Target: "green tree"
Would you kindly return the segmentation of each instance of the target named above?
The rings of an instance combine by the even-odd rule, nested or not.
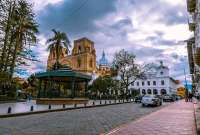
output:
[[[126,89],[124,90],[126,91],[122,90],[123,96],[127,95],[129,93],[128,88],[130,84],[135,82],[138,79],[143,79],[145,78],[145,74],[151,67],[151,65],[149,64],[142,66],[141,66],[134,61],[136,61],[135,58],[136,58],[134,54],[124,50],[124,49],[116,53],[114,57],[113,64],[114,69],[118,71],[118,75],[120,76],[120,81],[122,89]]]
[[[55,31],[57,30],[53,29],[54,36],[48,39],[46,43],[48,44],[48,50],[55,50],[56,52],[56,64],[55,62],[56,66],[56,70],[58,68],[59,64],[59,58],[62,48],[65,47],[69,53],[69,47],[71,47],[70,42],[66,34],[66,33],[61,32],[59,31]]]
[[[100,96],[100,95],[104,96],[104,98],[109,96],[111,94],[109,93],[112,89],[113,91],[116,85],[115,84],[115,80],[114,80],[110,77],[109,76],[101,77],[102,76],[99,77],[95,80],[93,82],[91,86],[90,87],[91,92],[93,96]]]
[[[14,22],[14,16],[13,18],[15,7],[16,7],[15,5],[15,1],[9,0],[8,1],[4,0],[2,1],[1,2],[0,10],[1,18],[0,22],[1,28],[0,26],[1,33],[5,33],[2,35],[1,48],[0,65],[0,71],[2,71],[4,65],[5,59],[7,56],[7,49],[10,38],[12,26],[12,22]]]
[[[37,41],[36,36],[38,32],[38,26],[35,20],[35,16],[32,10],[32,5],[30,4],[25,0],[2,0],[0,4],[1,4],[0,9],[1,18],[0,19],[0,34],[1,32],[0,39],[0,71],[3,71],[9,73],[11,78],[14,72],[16,67],[20,65],[27,65],[26,62],[28,60],[34,60],[32,55],[31,52],[30,46],[35,45],[36,41]]]
[[[13,75],[15,66],[16,66],[16,61],[19,56],[21,56],[19,60],[22,60],[22,58],[25,58],[24,52],[27,52],[26,48],[27,46],[30,47],[30,45],[35,45],[35,44],[37,41],[36,35],[38,32],[38,26],[35,20],[34,19],[35,16],[32,10],[31,4],[30,4],[25,0],[19,0],[17,8],[16,8],[14,17],[15,23],[13,24],[15,27],[14,33],[15,35],[15,40],[14,49],[11,62],[10,72],[11,76]],[[20,64],[24,64],[24,61],[23,63]]]

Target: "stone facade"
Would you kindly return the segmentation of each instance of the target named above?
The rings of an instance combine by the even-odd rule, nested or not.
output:
[[[99,65],[99,67],[96,63],[96,51],[94,46],[94,42],[86,38],[82,38],[74,41],[74,46],[71,54],[68,54],[66,48],[63,48],[61,54],[60,53],[59,63],[62,65],[66,65],[70,67],[74,70],[80,72],[88,74],[94,74],[98,76],[112,75],[111,74],[111,70],[109,66],[107,65]],[[56,61],[56,55],[55,50],[50,50],[50,52],[47,63],[47,69],[51,69],[55,63]]]

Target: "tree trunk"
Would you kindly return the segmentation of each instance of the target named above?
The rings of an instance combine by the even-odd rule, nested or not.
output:
[[[16,59],[18,54],[17,54],[19,50],[19,48],[22,43],[22,36],[19,34],[20,32],[15,33],[17,34],[16,39],[15,49],[14,49],[12,62],[11,65],[10,74],[10,78],[12,78],[14,71]]]
[[[58,45],[56,45],[56,69],[58,69],[59,56],[58,51]]]
[[[57,43],[56,46],[56,69],[60,68],[58,67],[59,65],[59,51],[60,47],[59,49],[59,43]]]
[[[4,64],[4,60],[6,56],[6,52],[7,44],[9,36],[10,32],[9,34],[10,30],[10,25],[12,14],[12,3],[10,3],[9,12],[8,10],[9,14],[8,16],[7,23],[5,33],[4,43],[3,47],[0,62],[1,60],[0,67],[0,71],[2,71]]]
[[[13,40],[14,40],[12,36],[11,35],[11,40],[9,45],[7,57],[5,62],[4,69],[3,69],[6,73],[9,63],[8,65],[9,61],[10,55],[12,51],[10,50],[13,48],[11,48],[13,44]]]

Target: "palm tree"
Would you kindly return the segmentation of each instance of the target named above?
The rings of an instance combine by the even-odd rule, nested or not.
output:
[[[54,28],[53,30],[54,36],[48,39],[46,43],[48,44],[48,50],[55,50],[56,52],[56,64],[55,62],[56,69],[58,68],[59,64],[59,57],[62,49],[64,46],[67,50],[68,53],[69,51],[69,47],[71,47],[70,42],[66,34],[66,33],[58,31],[57,32]]]

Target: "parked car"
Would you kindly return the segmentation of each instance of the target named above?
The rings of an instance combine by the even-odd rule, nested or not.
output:
[[[161,106],[162,104],[162,99],[159,97],[155,95],[146,95],[144,96],[143,96],[141,101],[142,105],[142,106],[146,106],[150,105],[155,106]]]
[[[166,101],[173,102],[175,101],[175,98],[173,96],[169,95],[163,95],[163,101],[168,102]]]
[[[144,96],[136,96],[134,101],[137,103],[141,103],[142,97]]]

